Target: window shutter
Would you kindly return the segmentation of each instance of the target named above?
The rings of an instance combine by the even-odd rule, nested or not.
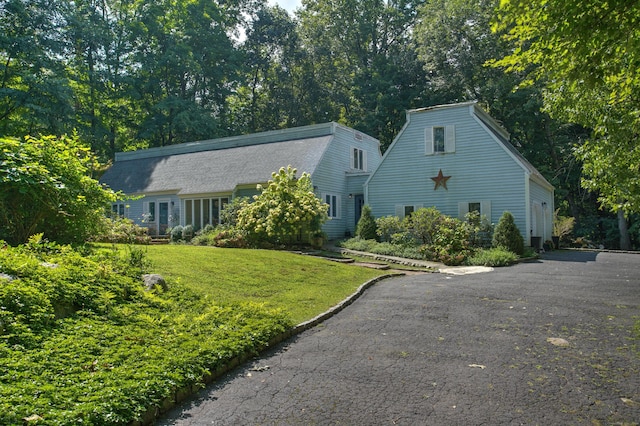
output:
[[[469,212],[469,203],[467,202],[459,202],[458,205],[458,217],[461,221],[465,219],[465,215]]]
[[[143,214],[145,214],[149,213],[149,202],[143,202]]]
[[[449,153],[450,152],[455,152],[455,126],[453,125],[448,125],[445,129],[445,152]]]
[[[433,140],[433,127],[427,127],[425,130],[425,154],[428,155],[433,155],[434,153]]]
[[[395,205],[395,216],[401,219],[404,218],[404,205]]]
[[[362,171],[367,171],[367,151],[365,150],[363,150],[363,157]]]
[[[489,222],[492,222],[491,201],[481,201],[481,215],[487,216],[486,217],[488,221],[489,219]]]
[[[352,147],[351,149],[350,158],[350,167],[352,170],[356,168],[356,163],[357,149]]]

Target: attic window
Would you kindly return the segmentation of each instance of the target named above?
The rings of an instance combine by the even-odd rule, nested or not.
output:
[[[434,153],[445,153],[445,127],[433,127],[433,149]]]
[[[427,127],[425,130],[425,154],[430,155],[447,153],[451,153],[455,152],[455,126],[451,125],[441,126]]]

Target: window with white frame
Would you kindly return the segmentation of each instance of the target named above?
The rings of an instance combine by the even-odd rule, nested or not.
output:
[[[113,203],[112,206],[112,215],[113,217],[117,217],[128,218],[129,210],[129,206],[124,203]]]
[[[328,212],[328,217],[335,219],[340,218],[340,197],[334,194],[330,194],[326,193],[323,198],[325,203],[329,205]]]
[[[491,202],[488,200],[482,200],[478,201],[466,201],[458,203],[458,219],[464,220],[467,214],[473,212],[478,212],[481,216],[485,216],[490,222],[491,218]]]
[[[425,154],[428,155],[451,153],[455,152],[455,126],[451,125],[439,126],[427,127],[425,130]]]
[[[150,202],[143,202],[143,211],[144,221],[148,223],[155,223],[156,217],[156,203],[157,202],[154,201]]]
[[[216,197],[212,198],[200,198],[186,199],[183,201],[184,209],[184,225],[192,225],[197,230],[204,228],[207,224],[216,225],[221,223],[220,213],[225,205],[229,203],[229,197]]]
[[[398,218],[402,219],[405,217],[411,216],[414,212],[423,206],[422,204],[416,205],[406,205],[400,204],[395,206],[395,214]]]
[[[351,157],[351,168],[355,170],[366,171],[367,167],[366,166],[366,151],[359,148],[353,147]]]

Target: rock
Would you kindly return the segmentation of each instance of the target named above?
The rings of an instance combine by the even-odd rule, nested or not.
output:
[[[40,265],[47,268],[54,269],[58,268],[59,266],[58,264],[46,262],[41,262]]]
[[[150,291],[160,287],[164,291],[168,290],[168,286],[163,276],[159,274],[145,274],[142,276],[146,291]]]
[[[9,275],[4,273],[0,273],[0,279],[5,279],[9,281],[13,281],[15,278]]]
[[[553,337],[549,337],[546,341],[556,346],[562,347],[566,347],[570,346],[569,342],[566,340],[561,338]]]

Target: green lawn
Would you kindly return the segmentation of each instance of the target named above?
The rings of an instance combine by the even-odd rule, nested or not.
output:
[[[0,425],[40,424],[55,425],[79,424],[100,426],[130,424],[174,398],[179,389],[196,387],[235,358],[256,352],[297,323],[313,318],[354,292],[360,285],[384,272],[281,251],[223,249],[183,245],[155,246],[98,245],[98,250],[79,249],[41,244],[0,250],[0,271],[13,278],[0,278],[0,379]],[[168,291],[145,291],[139,278],[142,272],[163,273],[169,284]],[[141,254],[152,264],[142,269]]]
[[[252,301],[265,303],[271,307],[280,308],[289,313],[296,324],[312,318],[333,306],[355,291],[361,284],[385,272],[334,262],[319,258],[282,251],[235,249],[223,249],[212,247],[181,245],[158,245],[143,248],[152,264],[149,271],[162,274],[169,280],[180,280],[181,284],[208,295],[215,304],[223,304]]]

